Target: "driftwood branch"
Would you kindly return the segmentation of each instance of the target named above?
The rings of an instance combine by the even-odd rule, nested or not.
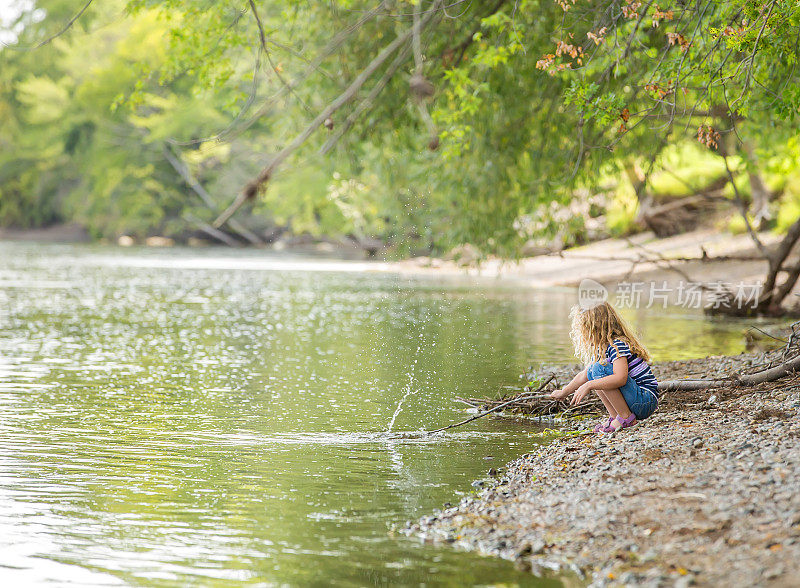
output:
[[[469,398],[455,399],[476,408],[480,407],[484,412],[462,422],[427,433],[433,433],[461,425],[506,407],[535,417],[552,416],[572,416],[576,414],[587,414],[603,411],[603,406],[596,397],[588,398],[576,406],[570,406],[563,400],[557,400],[541,392],[553,378],[551,378],[534,392],[524,392],[511,399]],[[800,354],[778,364],[750,374],[740,374],[725,378],[668,380],[659,382],[659,391],[663,393],[680,391],[688,392],[714,388],[735,387],[748,387],[774,381],[800,370]],[[800,338],[800,322],[793,324],[792,333],[787,342],[783,358],[789,350],[796,351]]]
[[[789,374],[800,368],[800,354],[796,357],[788,360],[776,366],[750,374],[742,374],[726,379],[693,379],[664,381],[659,383],[659,392],[676,391],[690,391],[735,385],[744,386],[752,386],[776,380]]]
[[[496,406],[482,413],[473,416],[460,422],[456,423],[434,430],[424,433],[428,435],[440,432],[466,424],[482,417],[486,416],[514,403],[526,399],[535,397],[537,393],[546,387],[549,383],[555,379],[555,375],[551,375],[548,379],[543,382],[534,392],[523,397],[517,397]]]

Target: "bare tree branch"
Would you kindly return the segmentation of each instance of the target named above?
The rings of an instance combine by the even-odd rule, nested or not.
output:
[[[508,0],[499,0],[489,11],[485,16],[480,18],[478,24],[472,29],[470,31],[467,37],[460,43],[451,49],[444,49],[440,56],[440,59],[444,59],[445,55],[458,53],[458,55],[452,63],[452,67],[458,66],[462,61],[467,50],[474,42],[476,33],[480,31],[482,27],[481,21],[489,16],[491,16],[498,12],[500,9]]]
[[[749,87],[758,46],[764,33],[777,1],[778,0],[773,0],[770,4],[770,6],[754,44],[749,60],[746,78],[743,86],[742,93],[736,101],[740,101],[746,93]]]
[[[209,209],[216,213],[218,210],[218,205],[213,199],[207,191],[191,173],[186,164],[172,153],[166,144],[163,150],[164,156],[189,187],[193,190]],[[233,218],[230,223],[230,227],[254,245],[263,246],[265,242],[251,231]]]
[[[261,48],[272,70],[276,77],[287,91],[293,95],[303,106],[306,110],[310,110],[308,104],[300,97],[283,77],[272,59],[271,53],[267,45],[267,37],[261,20],[254,2],[254,0],[249,0],[249,5],[258,29]]]
[[[763,289],[764,297],[771,298],[776,281],[777,276],[796,243],[800,238],[800,217],[790,227],[778,247],[768,259],[770,267]]]
[[[267,100],[251,119],[239,127],[238,132],[242,132],[248,129],[271,109],[277,100],[306,80],[313,72],[318,70],[322,62],[337,50],[352,33],[358,30],[369,20],[385,8],[388,0],[383,0],[379,5],[363,14],[355,23],[336,34],[320,52],[303,72],[286,85],[283,86]]]
[[[748,206],[744,201],[736,185],[735,179],[730,168],[727,154],[723,152],[722,156],[725,166],[734,194],[735,201],[746,226],[748,233],[759,251],[765,258],[769,258],[769,253],[763,243],[759,238],[751,224],[748,215]]]
[[[61,30],[32,47],[21,47],[0,42],[0,45],[12,49],[22,51],[27,51],[40,48],[48,44],[69,30],[76,21],[80,18],[93,2],[93,0],[88,0],[83,6],[64,26]]]
[[[242,246],[242,244],[231,237],[224,232],[211,226],[207,223],[189,214],[184,214],[184,220],[195,225],[201,231],[229,246],[237,248]]]
[[[396,57],[387,68],[385,73],[375,85],[365,99],[359,103],[353,111],[342,124],[336,126],[336,130],[320,149],[320,154],[326,155],[350,129],[358,118],[372,107],[376,98],[382,92],[399,69],[409,56],[409,47],[402,48]]]
[[[433,87],[424,77],[423,71],[424,67],[421,43],[421,22],[420,15],[422,3],[420,0],[414,7],[413,20],[412,39],[415,67],[415,71],[411,81],[411,88],[414,100],[421,117],[427,128],[430,138],[429,148],[433,149],[438,148],[438,133],[432,118],[429,113],[425,102],[428,97],[433,94]],[[432,7],[437,3],[433,0]]]
[[[259,173],[257,177],[246,185],[242,191],[226,210],[214,221],[213,226],[218,228],[227,222],[234,213],[249,200],[253,199],[261,186],[268,182],[278,167],[292,154],[305,143],[315,130],[319,127],[340,108],[355,97],[358,92],[366,82],[403,44],[407,43],[413,32],[413,26],[400,34],[390,43],[366,66],[345,91],[319,113],[309,125],[295,137],[292,141],[273,157],[269,164]],[[436,0],[432,8],[425,13],[421,20],[421,25],[426,26],[436,14],[436,8],[440,0]]]

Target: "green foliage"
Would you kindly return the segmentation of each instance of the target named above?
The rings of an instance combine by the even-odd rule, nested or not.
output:
[[[638,211],[638,202],[634,191],[630,183],[625,182],[621,182],[616,189],[607,213],[607,222],[609,230],[612,235],[617,236],[628,234],[634,229],[636,216]]]
[[[0,128],[0,142],[16,144],[17,149],[0,154],[0,184],[3,196],[0,212],[1,223],[25,226],[45,224],[68,219],[84,223],[94,235],[110,237],[123,233],[142,235],[183,230],[185,213],[210,218],[210,212],[196,209],[199,202],[163,155],[167,145],[174,141],[211,134],[230,120],[222,103],[227,96],[214,94],[188,77],[176,75],[163,40],[169,31],[169,22],[159,10],[139,9],[131,19],[116,19],[124,2],[110,2],[85,17],[87,25],[95,19],[111,23],[88,32],[75,30],[34,52],[2,53],[7,66],[3,68],[0,102],[15,121]],[[37,30],[26,29],[18,42],[25,44],[38,35]],[[195,164],[196,171],[212,170],[214,162],[200,159]],[[156,71],[164,67],[164,76],[143,75],[143,71]]]
[[[786,181],[785,188],[779,202],[776,230],[780,232],[785,232],[796,219],[800,217],[800,172],[794,171],[791,175],[787,176]]]
[[[394,245],[398,253],[446,249],[469,241],[486,253],[515,254],[526,240],[562,234],[578,239],[585,234],[584,217],[561,219],[565,205],[601,192],[612,194],[605,216],[612,234],[634,231],[638,201],[623,171],[633,162],[645,169],[655,161],[648,185],[656,197],[687,195],[723,176],[722,152],[741,172],[757,164],[738,138],[745,140],[777,183],[796,168],[796,117],[800,104],[796,40],[800,9],[792,2],[708,2],[702,11],[694,4],[558,2],[523,0],[511,3],[468,3],[455,19],[439,15],[423,36],[424,74],[436,91],[426,103],[440,146],[432,152],[430,130],[410,94],[408,82],[414,67],[412,51],[376,101],[369,106],[328,156],[317,155],[330,134],[339,130],[387,66],[382,65],[358,95],[332,116],[333,131],[318,128],[246,210],[252,217],[316,235],[378,237]],[[358,0],[330,3],[256,2],[267,51],[249,3],[202,0],[117,0],[92,4],[73,29],[36,51],[0,51],[0,223],[32,226],[70,218],[85,223],[97,236],[181,232],[190,217],[210,221],[277,152],[301,132],[396,35],[408,29],[413,7],[430,8],[430,0],[399,1],[353,27],[375,4]],[[65,0],[40,1],[47,18],[24,29],[18,43],[27,47],[56,32],[75,7]],[[172,152],[212,195],[211,209],[200,201],[164,155]],[[788,181],[778,225],[784,227],[795,210]],[[750,187],[742,173],[737,185],[745,195]]]
[[[689,196],[705,189],[727,175],[723,161],[719,157],[700,145],[695,141],[685,141],[678,144],[674,144],[663,151],[658,161],[658,168],[651,176],[649,182],[651,192],[658,197],[664,198]]]

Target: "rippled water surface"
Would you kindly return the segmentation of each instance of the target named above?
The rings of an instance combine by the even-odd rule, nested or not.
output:
[[[397,411],[394,431],[430,429],[464,418],[463,408],[452,400],[459,395],[490,395],[519,382],[518,373],[536,362],[572,361],[566,323],[573,292],[520,290],[458,280],[411,279],[368,271],[369,265],[224,250],[123,250],[99,247],[0,243],[0,577],[17,584],[186,586],[287,585],[482,585],[498,583],[548,585],[516,571],[510,563],[430,546],[390,534],[388,526],[421,516],[468,491],[472,480],[533,447],[533,425],[486,419],[436,438],[398,440],[384,434]],[[741,324],[707,322],[701,316],[662,311],[630,315],[659,359],[741,351]]]

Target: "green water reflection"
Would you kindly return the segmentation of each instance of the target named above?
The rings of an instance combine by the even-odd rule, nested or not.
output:
[[[566,317],[574,296],[571,291],[520,291],[488,284],[412,279],[360,271],[358,264],[271,257],[263,252],[118,250],[114,248],[0,244],[0,575],[13,581],[40,584],[184,586],[188,585],[487,585],[492,584],[549,585],[515,570],[511,564],[388,535],[388,526],[421,516],[470,489],[470,482],[532,447],[531,425],[485,420],[436,439],[394,441],[383,435],[401,398],[406,398],[393,430],[431,429],[464,417],[454,396],[495,393],[501,386],[518,383],[518,374],[531,363],[572,361]],[[678,312],[643,311],[631,316],[659,359],[741,351],[741,325]]]

